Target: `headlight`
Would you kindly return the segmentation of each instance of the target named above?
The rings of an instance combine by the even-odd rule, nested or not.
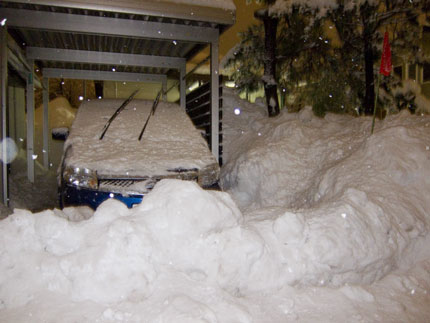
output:
[[[209,165],[199,171],[198,180],[199,185],[203,187],[209,187],[216,183],[219,179],[219,175],[220,169],[218,164],[214,162],[214,164]]]
[[[97,173],[91,170],[86,168],[72,167],[66,167],[63,173],[63,179],[65,183],[73,185],[79,187],[86,187],[94,189],[98,189],[98,184]]]

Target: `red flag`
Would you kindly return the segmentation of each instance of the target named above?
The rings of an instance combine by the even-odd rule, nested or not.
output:
[[[389,37],[388,32],[385,32],[383,46],[380,69],[380,74],[382,74],[386,76],[389,76],[392,68],[391,59],[391,53],[389,41]]]

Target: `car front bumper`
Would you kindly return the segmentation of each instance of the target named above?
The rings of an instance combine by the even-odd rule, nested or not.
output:
[[[75,186],[65,185],[60,188],[59,193],[60,206],[61,208],[69,206],[79,206],[86,205],[90,207],[95,210],[101,203],[108,199],[113,198],[118,200],[124,203],[129,208],[134,207],[132,206],[138,204],[142,201],[144,194],[135,194],[125,195],[120,193],[106,192],[101,191],[97,190],[93,190],[88,188],[79,188]]]

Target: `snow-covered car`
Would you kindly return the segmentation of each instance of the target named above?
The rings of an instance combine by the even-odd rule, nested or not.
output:
[[[61,207],[72,205],[87,205],[95,209],[100,203],[109,198],[118,199],[130,207],[141,202],[144,195],[148,193],[160,179],[173,178],[196,181],[204,188],[217,187],[219,178],[219,165],[209,149],[206,142],[183,109],[177,104],[164,102],[140,100],[130,98],[126,101],[114,99],[91,100],[81,104],[64,147],[64,153],[59,172],[59,198]]]

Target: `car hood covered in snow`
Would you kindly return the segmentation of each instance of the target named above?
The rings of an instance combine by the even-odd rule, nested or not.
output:
[[[66,157],[64,162],[65,166],[86,168],[97,172],[99,177],[137,177],[168,176],[175,172],[179,173],[188,170],[200,171],[210,169],[214,178],[218,179],[219,167],[216,160],[209,150],[207,144],[182,108],[176,104],[163,102],[159,102],[154,115],[152,115],[141,140],[138,139],[144,125],[151,111],[153,102],[144,100],[132,100],[125,108],[113,121],[102,139],[100,139],[103,129],[108,120],[122,104],[124,100],[110,99],[85,101],[79,109],[70,134],[65,145]]]

